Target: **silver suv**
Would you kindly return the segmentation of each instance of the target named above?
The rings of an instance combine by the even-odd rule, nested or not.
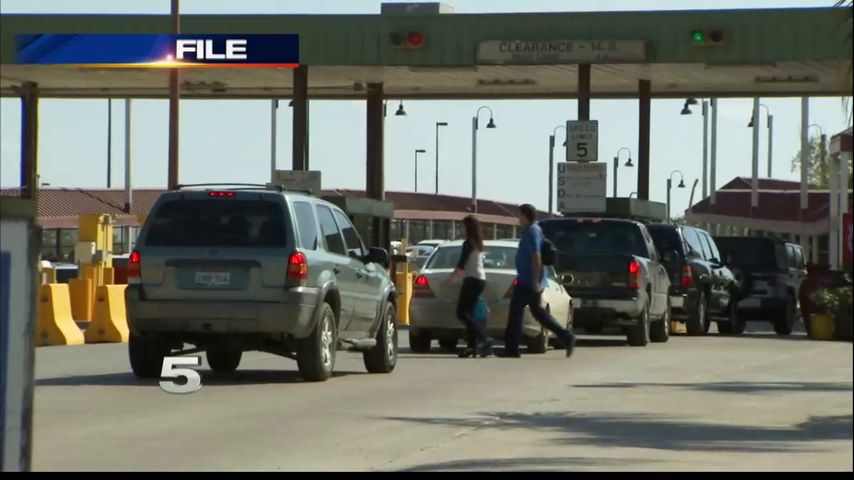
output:
[[[348,216],[335,206],[320,199],[267,186],[199,190],[198,186],[165,193],[159,198],[140,233],[128,266],[127,311],[130,330],[129,357],[133,372],[140,377],[159,377],[164,356],[205,351],[212,371],[233,371],[238,367],[243,351],[258,350],[296,359],[301,376],[307,381],[324,381],[332,375],[337,348],[344,347],[363,352],[365,366],[370,373],[390,373],[397,361],[396,290],[382,265],[388,264],[388,253],[382,249],[366,249]],[[185,342],[197,347],[182,351]]]

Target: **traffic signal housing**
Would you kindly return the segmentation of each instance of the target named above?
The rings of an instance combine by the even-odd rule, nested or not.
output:
[[[391,46],[396,49],[411,50],[422,48],[424,43],[424,36],[421,32],[409,31],[407,32],[394,32],[390,33],[390,38]]]
[[[690,39],[692,47],[718,47],[724,45],[724,34],[722,30],[718,29],[695,29],[690,32]]]

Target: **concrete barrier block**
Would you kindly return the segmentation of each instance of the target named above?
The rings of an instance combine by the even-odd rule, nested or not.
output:
[[[96,293],[95,310],[93,319],[85,333],[86,343],[126,343],[129,338],[124,293],[126,285],[105,285],[97,288]]]
[[[70,279],[68,285],[70,293],[71,309],[74,321],[91,321],[93,317],[94,307],[94,284],[92,278],[77,278]]]
[[[35,341],[37,346],[52,345],[79,345],[84,343],[84,337],[83,333],[76,324],[72,316],[69,288],[67,284],[52,283],[41,285],[38,307],[38,320],[37,333]]]

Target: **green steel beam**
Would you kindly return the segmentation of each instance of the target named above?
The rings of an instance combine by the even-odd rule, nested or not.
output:
[[[403,16],[379,15],[186,15],[181,18],[182,33],[296,33],[300,35],[301,63],[311,65],[368,66],[418,66],[455,67],[476,65],[477,42],[489,40],[610,39],[639,39],[648,41],[648,63],[768,64],[785,61],[838,61],[851,59],[850,24],[845,7],[783,9],[631,12],[457,14]],[[15,64],[15,36],[19,34],[57,33],[169,33],[169,15],[0,15],[0,64]],[[725,46],[716,48],[695,48],[690,43],[690,31],[704,28],[719,28],[726,32]],[[388,36],[393,31],[419,31],[425,35],[425,47],[416,51],[402,51],[391,48]]]

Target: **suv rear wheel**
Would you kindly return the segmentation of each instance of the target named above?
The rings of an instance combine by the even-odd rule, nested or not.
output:
[[[307,381],[326,381],[332,374],[336,355],[337,341],[335,327],[335,315],[333,309],[328,303],[324,303],[321,308],[320,316],[311,334],[307,337],[298,341],[297,350],[297,359],[298,369],[302,377]]]
[[[735,300],[732,299],[728,314],[730,321],[718,321],[718,330],[720,334],[729,335],[740,335],[744,333],[745,327],[745,320],[738,315],[737,308]]]
[[[671,323],[670,314],[670,307],[669,302],[666,309],[661,319],[653,323],[652,323],[650,331],[650,338],[652,342],[659,343],[663,343],[669,341]]]
[[[367,370],[371,373],[389,373],[393,371],[396,365],[398,350],[398,342],[396,324],[396,313],[395,306],[389,302],[386,306],[376,337],[377,343],[375,347],[363,353],[363,359]]]
[[[431,336],[429,331],[421,331],[410,327],[409,334],[409,340],[410,348],[413,353],[422,354],[430,352],[431,344]]]
[[[235,371],[238,367],[242,356],[242,350],[215,349],[206,351],[206,357],[211,370],[222,373],[227,373]]]
[[[627,339],[630,346],[646,346],[650,340],[650,330],[649,305],[646,305],[641,314],[636,320],[636,324],[628,329],[627,334]]]
[[[775,333],[779,335],[791,335],[797,313],[797,307],[793,296],[789,295],[786,301],[786,305],[784,309],[775,319],[773,323]]]
[[[161,338],[149,336],[138,336],[131,334],[129,338],[128,350],[131,369],[136,376],[142,378],[159,378],[161,371],[164,357],[169,354],[169,348],[167,343]]]
[[[694,311],[690,312],[686,324],[686,328],[688,335],[695,336],[705,335],[709,329],[709,323],[707,309],[707,299],[704,291],[700,291],[697,300],[697,304]]]

